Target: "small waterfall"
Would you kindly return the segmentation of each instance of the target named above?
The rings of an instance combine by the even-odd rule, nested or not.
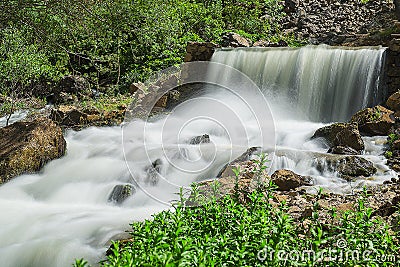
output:
[[[380,89],[381,79],[381,71],[384,59],[384,48],[380,47],[350,48],[340,48],[321,45],[319,46],[308,46],[301,48],[254,48],[220,49],[215,52],[212,61],[225,64],[243,72],[257,84],[266,95],[279,96],[284,98],[293,106],[296,112],[300,112],[313,121],[320,121],[327,122],[348,120],[352,114],[365,107],[378,104],[385,98],[385,91]],[[218,77],[229,77],[230,73],[214,73]]]

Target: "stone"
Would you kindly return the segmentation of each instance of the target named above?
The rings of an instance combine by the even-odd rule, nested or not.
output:
[[[400,111],[400,92],[398,91],[390,96],[386,102],[386,104],[388,107],[390,109],[394,111]]]
[[[113,189],[109,196],[108,201],[110,202],[114,202],[120,204],[136,192],[135,188],[130,184],[125,184],[123,185],[116,185]]]
[[[217,44],[209,42],[188,42],[186,49],[186,55],[184,59],[184,62],[203,61],[209,61],[211,58],[216,48],[219,47]]]
[[[88,115],[85,113],[79,110],[75,107],[73,106],[63,105],[61,106],[60,107],[56,109],[52,109],[50,116],[51,119],[61,125],[66,126],[80,126],[84,125],[87,121],[87,119]]]
[[[336,170],[343,176],[346,177],[348,176],[353,177],[357,177],[361,176],[368,177],[376,173],[377,169],[374,167],[373,163],[361,157],[349,156],[339,161],[339,165],[338,163]]]
[[[356,155],[360,153],[354,149],[350,147],[344,146],[334,146],[336,147],[331,147],[328,151],[328,153],[336,154],[349,155]]]
[[[232,169],[237,167],[238,164],[245,162],[250,161],[251,157],[258,152],[260,152],[261,148],[259,147],[252,147],[250,148],[240,156],[234,160],[227,164],[222,168],[221,169],[217,175],[217,177],[224,177],[233,176],[235,175]]]
[[[323,127],[317,130],[311,138],[311,139],[320,138],[324,138],[328,143],[330,147],[347,147],[355,150],[359,155],[364,149],[364,143],[362,139],[358,129],[357,124],[351,123],[336,123],[331,125]]]
[[[359,131],[367,135],[373,136],[378,135],[388,135],[391,129],[395,122],[392,116],[394,112],[379,105],[372,108],[367,108],[360,111],[353,115],[350,121],[352,123],[357,123]]]
[[[251,45],[251,41],[250,41],[236,33],[230,32],[231,33],[227,33],[222,36],[222,46],[225,47],[250,47]]]
[[[90,89],[90,85],[88,81],[84,78],[80,76],[74,75],[69,75],[63,77],[53,91],[53,95],[48,96],[47,99],[48,102],[62,104],[75,102],[86,97],[92,97],[92,92]]]
[[[289,170],[283,169],[282,170],[278,170],[273,173],[271,177],[272,181],[278,186],[278,190],[283,191],[287,191],[303,186],[308,186],[312,185],[311,183],[311,179],[308,177],[302,176],[295,173]]]
[[[0,184],[8,181],[14,177],[26,173],[34,173],[38,171],[47,163],[52,160],[63,156],[66,150],[66,143],[61,128],[49,119],[43,118],[39,118],[29,122],[20,121],[0,129]]]
[[[194,137],[190,139],[189,144],[194,145],[196,145],[204,143],[210,143],[210,138],[208,134],[204,134],[204,135]]]
[[[132,83],[129,88],[129,93],[134,94],[135,92],[139,90],[144,91],[145,87],[146,88],[145,84],[144,84],[140,82],[136,83]]]

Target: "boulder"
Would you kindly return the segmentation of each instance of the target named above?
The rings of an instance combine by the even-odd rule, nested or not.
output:
[[[359,155],[364,149],[364,143],[362,139],[356,124],[352,123],[336,123],[331,125],[323,127],[317,130],[311,138],[311,139],[318,138],[324,138],[328,143],[332,151],[332,147],[344,147],[349,148],[355,150]]]
[[[326,171],[337,172],[340,177],[348,181],[352,181],[354,178],[361,177],[368,177],[376,173],[377,169],[374,167],[373,163],[363,158],[355,156],[347,156],[345,157],[326,158],[318,161],[316,166],[319,171]]]
[[[119,204],[126,200],[126,199],[132,195],[136,192],[135,188],[130,184],[126,184],[122,185],[116,185],[113,189],[109,196],[108,201],[110,202],[114,202]]]
[[[278,190],[281,191],[287,191],[303,186],[308,186],[312,185],[311,183],[311,179],[312,178],[299,175],[289,170],[283,169],[282,170],[278,170],[273,173],[271,177],[272,181],[278,186]]]
[[[395,111],[400,111],[400,92],[398,91],[390,96],[386,102],[387,107],[392,110]]]
[[[29,122],[17,122],[6,127],[0,129],[0,184],[8,181],[14,177],[26,173],[33,173],[38,171],[49,161],[60,157],[64,155],[66,148],[66,142],[63,136],[61,128],[49,119],[43,118],[39,118]]]
[[[396,123],[392,116],[394,112],[379,105],[372,108],[367,108],[360,111],[353,115],[350,121],[352,123],[357,123],[359,131],[367,135],[373,136],[376,135],[388,135],[392,127]]]
[[[250,41],[236,33],[230,32],[231,33],[227,33],[222,36],[222,46],[225,47],[250,47],[251,45],[251,41]]]

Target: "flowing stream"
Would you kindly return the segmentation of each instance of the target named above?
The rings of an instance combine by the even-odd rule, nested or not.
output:
[[[181,105],[170,114],[157,117],[147,124],[140,120],[135,120],[121,127],[97,128],[93,127],[77,132],[71,130],[66,133],[67,153],[63,158],[51,162],[38,174],[21,176],[0,187],[0,265],[4,267],[45,266],[71,266],[75,258],[83,257],[94,264],[102,259],[110,240],[127,230],[131,221],[144,219],[169,207],[161,202],[174,201],[179,186],[189,186],[192,182],[215,177],[223,165],[253,146],[261,146],[270,153],[270,172],[286,167],[300,174],[312,176],[316,187],[320,186],[335,192],[347,193],[366,184],[380,183],[397,175],[384,164],[383,149],[385,137],[364,137],[366,148],[364,157],[373,161],[379,172],[373,177],[349,183],[339,178],[336,173],[318,167],[328,157],[341,157],[325,153],[329,147],[319,140],[309,140],[315,130],[329,122],[348,120],[353,113],[364,107],[374,105],[383,100],[386,92],[380,87],[381,71],[384,58],[384,48],[370,47],[359,49],[342,49],[325,46],[310,46],[301,49],[279,48],[226,49],[218,50],[211,61],[227,64],[245,73],[261,88],[262,95],[245,94],[245,99],[227,90],[214,90],[208,87],[202,95]],[[120,204],[109,200],[116,185],[134,185],[134,193]],[[234,71],[221,73],[216,69],[211,69],[209,75],[215,80],[233,79]],[[208,134],[211,142],[198,145],[193,144],[192,137]],[[264,96],[272,112],[254,106],[261,102]],[[266,146],[265,140],[275,141],[275,149]]]

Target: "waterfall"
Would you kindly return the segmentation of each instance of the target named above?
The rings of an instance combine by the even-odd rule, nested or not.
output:
[[[212,66],[208,71],[209,80],[220,84],[239,85],[239,90],[235,91],[223,86],[205,87],[203,93],[181,104],[169,113],[153,117],[151,121],[136,119],[119,127],[91,127],[78,132],[71,130],[66,131],[67,155],[47,164],[40,173],[22,175],[5,184],[0,186],[0,258],[2,267],[17,267],[71,266],[75,258],[85,258],[93,265],[102,260],[109,244],[109,240],[129,229],[129,223],[150,218],[152,214],[168,208],[164,203],[177,199],[178,185],[188,186],[193,182],[214,177],[225,164],[240,155],[250,147],[261,146],[270,153],[270,172],[287,167],[298,174],[312,177],[316,187],[322,186],[330,191],[346,193],[358,186],[377,184],[397,175],[384,164],[386,158],[382,157],[384,137],[365,137],[366,149],[364,157],[372,161],[378,169],[377,175],[350,184],[328,170],[316,167],[316,159],[337,155],[326,154],[327,147],[317,140],[309,140],[317,128],[324,126],[324,121],[345,120],[360,108],[377,103],[383,99],[384,92],[379,89],[384,48],[341,49],[324,46],[309,46],[301,49],[283,48],[220,49],[211,60],[229,65],[245,73],[259,85],[261,92],[243,83],[236,70]],[[134,193],[122,201],[109,201],[114,199],[113,192],[122,192],[125,185],[132,186]],[[193,141],[206,134],[211,139],[209,143],[195,145]]]
[[[383,101],[385,96],[385,91],[381,88],[382,70],[385,49],[381,47],[347,48],[340,48],[321,45],[319,46],[308,46],[301,48],[254,48],[220,49],[215,52],[212,61],[222,63],[241,71],[250,77],[261,89],[267,95],[279,96],[284,98],[300,112],[313,121],[329,122],[334,121],[346,121],[357,111],[365,107],[376,105]],[[231,73],[217,73],[218,76],[229,76]]]

